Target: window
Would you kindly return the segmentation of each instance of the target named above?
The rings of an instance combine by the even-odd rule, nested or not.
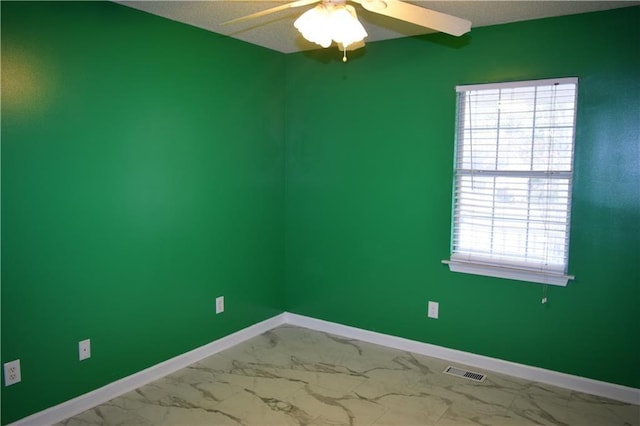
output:
[[[463,86],[456,87],[458,95],[451,259],[446,262],[453,271],[565,286],[572,277],[567,274],[577,88],[577,78],[558,79]]]

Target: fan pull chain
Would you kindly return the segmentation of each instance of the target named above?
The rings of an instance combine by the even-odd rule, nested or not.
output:
[[[347,58],[346,54],[347,50],[346,46],[344,46],[343,51],[343,57],[342,61],[346,63],[347,62]]]

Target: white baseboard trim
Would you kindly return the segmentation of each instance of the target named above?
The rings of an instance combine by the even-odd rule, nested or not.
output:
[[[525,365],[443,347],[304,316],[285,312],[202,346],[92,391],[14,422],[8,426],[51,425],[60,422],[144,385],[159,379],[201,360],[261,334],[281,325],[288,324],[307,328],[437,358],[472,367],[513,376],[629,403],[640,405],[640,389],[628,387]]]
[[[155,365],[139,372],[116,381],[90,392],[82,395],[19,420],[8,426],[34,426],[51,425],[65,420],[121,395],[166,376],[214,354],[261,334],[285,323],[285,314],[280,314],[271,318],[238,331],[195,349]]]
[[[285,323],[329,333],[433,357],[468,366],[552,385],[628,403],[640,405],[640,389],[615,384],[530,366],[452,349],[348,326],[291,313],[285,313]]]

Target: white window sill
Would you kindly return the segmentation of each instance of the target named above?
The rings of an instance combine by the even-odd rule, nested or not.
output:
[[[479,275],[523,281],[544,284],[566,287],[569,280],[572,280],[576,277],[559,273],[555,273],[550,271],[532,270],[518,268],[506,266],[502,266],[455,260],[443,260],[442,263],[447,264],[452,272],[456,272]]]

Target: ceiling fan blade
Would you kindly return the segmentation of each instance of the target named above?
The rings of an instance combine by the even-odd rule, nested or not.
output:
[[[293,2],[267,9],[248,15],[224,22],[223,21],[222,25],[227,25],[242,22],[263,16],[273,13],[291,8],[299,7],[304,6],[315,3],[322,0],[299,0]]]
[[[427,9],[398,0],[351,0],[357,3],[361,4],[363,8],[369,11],[412,23],[421,26],[456,36],[462,35],[470,31],[471,26],[471,22],[465,19]]]

